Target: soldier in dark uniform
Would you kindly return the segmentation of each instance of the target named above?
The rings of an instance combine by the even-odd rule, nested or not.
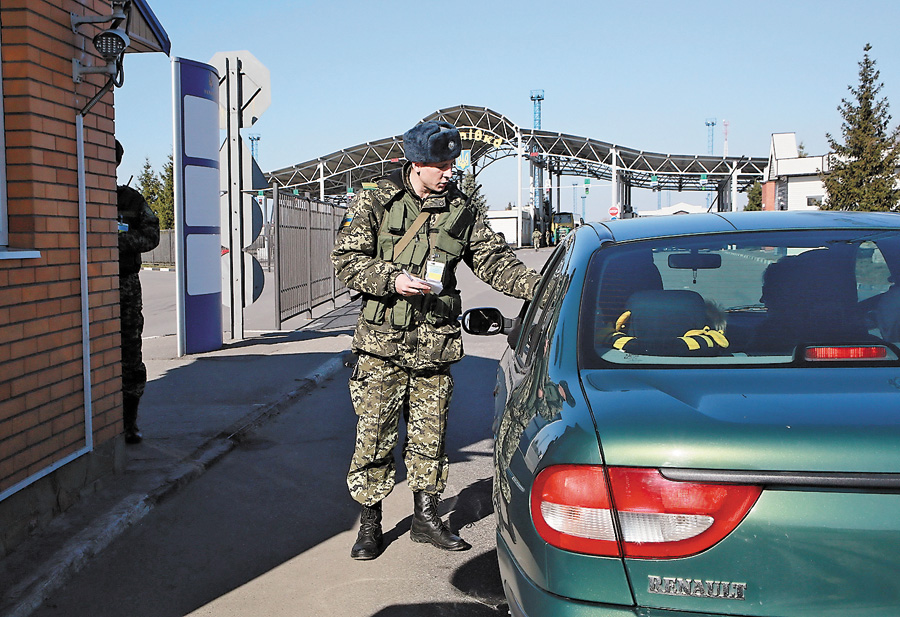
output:
[[[143,439],[136,421],[140,399],[143,393],[147,377],[146,368],[142,360],[142,333],[144,321],[142,313],[142,295],[139,274],[141,267],[141,253],[153,250],[159,243],[160,235],[158,218],[138,191],[126,185],[118,185],[117,191],[120,303],[124,433],[126,444],[137,444]],[[121,163],[123,148],[116,139],[116,166]]]
[[[407,418],[407,440],[403,452],[415,506],[410,538],[448,550],[465,550],[471,546],[447,528],[437,513],[438,497],[445,488],[449,465],[445,450],[447,415],[453,384],[449,366],[463,357],[459,318],[462,306],[455,271],[461,260],[480,278],[502,293],[530,300],[540,275],[523,264],[500,236],[492,231],[483,217],[451,180],[454,161],[461,151],[459,131],[449,123],[429,121],[413,127],[404,136],[405,166],[377,182],[374,189],[361,191],[349,206],[331,256],[338,276],[348,287],[362,293],[363,302],[352,346],[359,359],[350,381],[351,398],[358,417],[356,445],[347,480],[352,497],[362,505],[360,532],[350,554],[355,559],[375,559],[382,549],[381,502],[394,488],[394,457],[400,415]]]

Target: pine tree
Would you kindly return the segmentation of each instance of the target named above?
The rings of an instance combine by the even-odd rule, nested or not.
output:
[[[757,180],[748,191],[748,203],[744,206],[744,211],[758,211],[762,210],[762,184]]]
[[[174,226],[174,172],[173,155],[170,154],[161,174],[158,196],[154,210],[159,218],[161,229],[172,229]]]
[[[844,119],[841,127],[844,143],[839,143],[830,134],[826,134],[832,153],[830,157],[831,172],[821,175],[828,195],[821,209],[836,210],[890,211],[896,209],[900,195],[895,187],[897,166],[900,161],[900,140],[897,129],[889,131],[888,125],[891,118],[886,98],[875,99],[884,84],[878,83],[880,73],[875,68],[875,61],[868,56],[872,46],[868,44],[864,47],[864,58],[860,64],[858,88],[848,87],[855,100],[843,99],[838,109]]]
[[[156,212],[156,203],[159,197],[160,183],[158,176],[153,170],[149,160],[149,158],[145,158],[145,162],[138,177],[136,189],[142,194],[150,207]]]
[[[472,203],[481,214],[488,210],[488,206],[486,198],[481,194],[480,185],[477,185],[475,176],[471,168],[463,176],[460,189],[463,193],[472,198]]]

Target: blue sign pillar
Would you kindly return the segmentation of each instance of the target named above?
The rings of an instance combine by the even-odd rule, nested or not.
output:
[[[178,344],[178,356],[220,349],[223,344],[222,307],[220,203],[219,190],[219,78],[215,67],[182,58],[173,58],[174,163],[177,291],[176,297]]]

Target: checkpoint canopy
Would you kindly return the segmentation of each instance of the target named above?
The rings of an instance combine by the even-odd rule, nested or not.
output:
[[[470,150],[470,161],[480,169],[498,160],[527,153],[531,163],[558,175],[581,176],[622,183],[627,186],[654,190],[711,191],[730,181],[736,189],[746,190],[757,180],[762,180],[768,157],[673,154],[649,152],[575,135],[520,127],[503,115],[485,107],[461,105],[440,110],[422,119],[450,122],[460,129],[464,150]],[[282,189],[293,189],[315,195],[339,197],[345,196],[349,187],[360,188],[363,183],[385,174],[404,160],[401,134],[352,146],[317,158],[267,172],[268,181]]]

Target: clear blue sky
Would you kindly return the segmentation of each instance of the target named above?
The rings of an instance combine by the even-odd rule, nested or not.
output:
[[[172,55],[207,63],[217,51],[249,50],[271,73],[272,104],[249,132],[259,133],[260,166],[267,172],[354,145],[402,133],[421,118],[440,109],[462,104],[487,107],[528,128],[534,122],[530,90],[543,88],[542,128],[655,152],[704,155],[708,149],[706,118],[716,118],[714,154],[723,154],[723,120],[729,121],[729,155],[767,156],[772,132],[795,132],[810,155],[827,151],[826,133],[840,136],[841,118],[836,108],[858,82],[858,63],[868,42],[894,115],[900,120],[900,3],[895,0],[765,0],[754,2],[640,0],[613,2],[588,0],[443,2],[398,0],[367,1],[345,0],[262,0],[254,3],[229,0],[147,0],[172,40]],[[127,150],[119,181],[138,174],[146,156],[158,171],[172,149],[171,63],[163,54],[128,54],[123,88],[116,90],[116,131]],[[500,163],[483,172],[484,191],[494,209],[515,201],[516,165]],[[587,201],[587,219],[606,218],[610,189],[594,183]],[[705,205],[705,194],[687,192],[663,194],[661,206],[680,201]],[[656,208],[656,195],[635,189],[637,208]],[[563,188],[581,180],[563,177]],[[565,192],[561,204],[575,203]]]

